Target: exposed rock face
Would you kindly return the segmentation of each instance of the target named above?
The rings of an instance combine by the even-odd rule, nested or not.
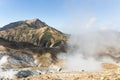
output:
[[[34,66],[34,62],[32,61],[34,61],[31,57],[26,54],[25,56],[25,54],[21,54],[21,56],[17,55],[16,56],[11,54],[11,53],[7,54],[2,54],[2,57],[0,59],[0,67],[9,68],[20,68],[27,67]],[[28,58],[24,59],[26,55],[26,57]],[[17,54],[16,52],[15,54]],[[1,55],[1,54],[0,53],[0,55]],[[26,61],[26,59],[27,59],[27,60]]]

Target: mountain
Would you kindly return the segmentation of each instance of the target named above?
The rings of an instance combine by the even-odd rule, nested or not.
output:
[[[21,25],[28,25],[30,27],[37,28],[35,29],[40,28],[48,25],[38,19],[37,18],[35,19],[27,20],[23,21],[19,21],[8,24],[2,27],[1,30],[3,30],[17,27]]]
[[[55,64],[58,60],[56,55],[61,52],[65,52],[67,36],[63,33],[59,31],[54,28],[49,26],[45,23],[41,21],[38,19],[33,19],[31,20],[19,21],[11,23],[7,25],[2,27],[0,30],[0,60],[5,60],[6,62],[2,63],[4,62],[0,61],[0,66],[8,67],[13,68],[28,67],[32,66],[46,67],[50,66],[51,64]]]
[[[9,24],[0,29],[0,37],[6,40],[18,42],[25,42],[30,43],[37,46],[42,47],[56,47],[65,43],[66,39],[66,35],[63,33],[49,26],[43,22],[38,19],[31,19],[33,20],[29,20],[14,22]]]

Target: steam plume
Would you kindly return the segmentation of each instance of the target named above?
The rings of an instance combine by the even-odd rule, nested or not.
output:
[[[93,24],[95,20],[96,19],[92,19],[87,25],[87,27],[83,29],[79,30],[73,29],[75,30],[75,34],[72,34],[69,39],[67,43],[68,43],[68,48],[67,53],[61,53],[58,57],[63,59],[65,64],[65,70],[72,71],[79,71],[83,70],[90,71],[98,70],[102,69],[101,64],[102,63],[116,63],[117,59],[119,59],[119,52],[117,52],[120,48],[120,33],[116,31],[108,29],[96,29],[98,28],[91,29]]]

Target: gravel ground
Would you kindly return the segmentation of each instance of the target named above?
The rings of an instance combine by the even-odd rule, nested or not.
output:
[[[116,69],[106,70],[94,72],[66,72],[52,73],[39,75],[35,75],[27,78],[17,79],[17,78],[13,80],[120,80],[120,68]]]
[[[117,65],[109,63],[103,63],[102,66],[103,66],[103,70],[99,71],[95,71],[91,72],[86,71],[76,72],[78,71],[72,72],[74,71],[68,72],[62,72],[64,71],[60,72],[55,72],[51,73],[53,72],[44,74],[37,75],[39,74],[36,75],[33,75],[26,78],[16,78],[11,80],[120,80],[120,67]],[[10,79],[6,79],[4,80],[8,80]]]

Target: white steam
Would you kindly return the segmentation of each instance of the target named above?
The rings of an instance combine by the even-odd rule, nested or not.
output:
[[[114,63],[119,62],[120,52],[119,54],[120,48],[120,33],[117,31],[113,31],[115,30],[108,29],[104,27],[98,28],[92,27],[97,25],[94,25],[94,23],[96,20],[96,18],[92,18],[88,24],[86,25],[84,29],[82,28],[78,28],[80,29],[74,27],[74,30],[75,34],[72,34],[69,39],[67,43],[68,43],[68,48],[67,53],[62,53],[58,55],[58,57],[64,60],[65,66],[65,70],[70,71],[82,71],[80,70],[91,71],[98,70],[102,69],[101,64],[102,63]]]
[[[65,22],[64,29],[66,31],[71,34],[71,35],[67,43],[68,44],[68,48],[67,53],[62,53],[58,55],[58,57],[64,60],[65,66],[65,70],[70,71],[79,71],[83,70],[90,71],[98,70],[102,69],[101,64],[102,63],[117,63],[118,64],[120,60],[120,27],[117,21],[112,19],[114,18],[111,18],[113,14],[110,17],[108,10],[109,9],[104,10],[98,9],[100,8],[90,3],[92,3],[94,2],[99,5],[101,1],[100,2],[92,1],[92,2],[88,0],[89,1],[82,2],[79,0],[66,0],[65,9],[66,12],[69,19]],[[102,3],[100,6],[103,7]]]

